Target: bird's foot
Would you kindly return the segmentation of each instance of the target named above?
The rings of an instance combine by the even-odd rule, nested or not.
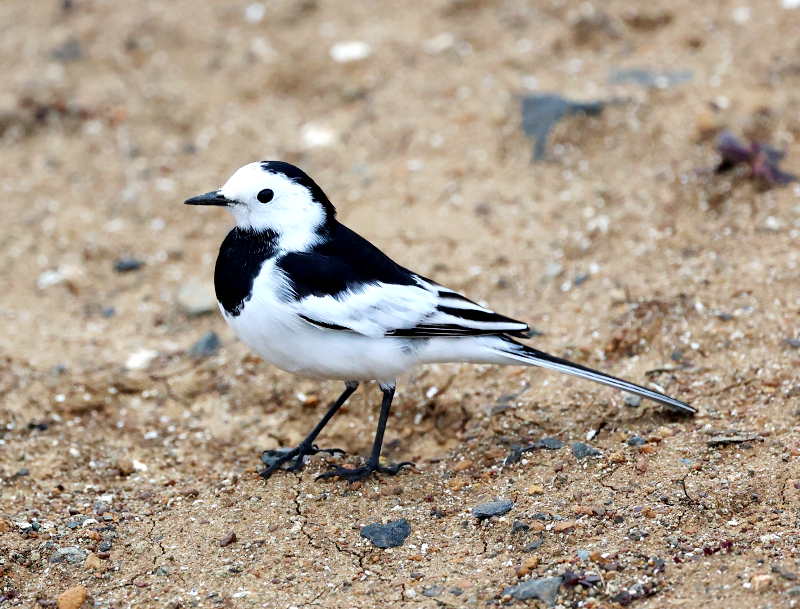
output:
[[[351,483],[363,480],[375,473],[379,473],[391,476],[397,475],[404,466],[414,467],[416,465],[411,462],[403,462],[388,466],[383,466],[376,462],[369,460],[366,465],[358,468],[350,469],[339,466],[330,471],[320,474],[315,480],[336,478],[345,480]]]
[[[260,476],[267,480],[277,469],[283,469],[286,471],[297,472],[301,471],[304,465],[304,458],[322,452],[326,452],[332,454],[337,453],[344,454],[344,450],[336,448],[328,449],[319,448],[318,446],[303,443],[292,449],[282,448],[275,450],[266,450],[262,453],[261,460],[267,467],[264,471],[260,472]]]

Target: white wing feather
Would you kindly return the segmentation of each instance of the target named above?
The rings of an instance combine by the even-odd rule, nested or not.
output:
[[[370,337],[381,337],[389,335],[422,337],[429,336],[455,336],[512,332],[522,332],[528,329],[527,325],[496,314],[452,291],[416,277],[417,285],[405,285],[378,283],[366,284],[333,296],[309,296],[295,303],[295,312],[310,323],[332,329],[349,330]]]

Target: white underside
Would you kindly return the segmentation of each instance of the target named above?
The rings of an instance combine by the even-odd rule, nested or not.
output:
[[[269,363],[285,371],[308,378],[361,381],[374,380],[390,384],[417,364],[440,362],[497,363],[518,363],[496,352],[504,347],[502,339],[492,336],[444,338],[411,338],[371,336],[352,331],[326,329],[304,320],[297,314],[309,312],[295,309],[282,295],[286,287],[280,274],[274,271],[274,262],[268,261],[255,281],[251,298],[246,303],[238,316],[232,316],[219,306],[226,321],[235,334],[256,354]]]

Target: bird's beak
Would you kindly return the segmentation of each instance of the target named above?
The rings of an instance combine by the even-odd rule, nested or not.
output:
[[[223,196],[219,190],[218,191],[214,191],[190,198],[185,201],[185,204],[190,205],[200,205],[221,206],[225,207],[231,204],[232,202]]]

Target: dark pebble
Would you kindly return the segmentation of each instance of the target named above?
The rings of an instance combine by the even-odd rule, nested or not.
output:
[[[627,440],[627,444],[630,446],[635,447],[641,446],[647,443],[642,437],[637,435],[632,437]]]
[[[130,257],[124,257],[116,260],[113,267],[115,271],[119,273],[123,273],[130,272],[138,270],[142,267],[144,263],[140,260]]]
[[[549,93],[527,96],[522,101],[522,126],[525,134],[535,139],[534,160],[543,160],[546,156],[546,144],[548,135],[552,127],[566,115],[572,115],[579,114],[591,116],[600,115],[606,103],[601,101],[587,102],[577,102],[569,100],[558,94]]]
[[[31,525],[31,527],[34,532],[38,532],[40,530],[41,526],[38,522],[32,522]]]
[[[422,595],[430,598],[434,598],[440,595],[444,590],[444,586],[434,586],[429,588],[422,591]]]
[[[112,546],[111,542],[106,541],[102,541],[97,549],[101,552],[106,552],[110,550]]]
[[[798,575],[790,571],[779,565],[772,566],[772,572],[778,574],[784,579],[790,581],[794,581],[798,580]]]
[[[68,528],[73,530],[77,529],[80,525],[78,522],[74,521],[71,521],[66,524],[66,525]]]
[[[563,581],[563,577],[549,577],[543,578],[531,579],[515,586],[508,587],[503,590],[503,594],[511,596],[518,600],[540,599],[547,606],[552,608],[555,604],[557,595]]]
[[[23,468],[16,472],[16,477],[21,477],[30,475],[30,472],[28,468]]]
[[[788,338],[783,341],[784,346],[788,348],[795,349],[800,349],[800,339],[794,338]]]
[[[515,520],[512,526],[511,533],[515,533],[527,531],[530,529],[529,525],[518,520]]]
[[[551,517],[547,514],[540,512],[538,512],[533,515],[533,519],[535,520],[542,521],[549,521]]]
[[[64,63],[77,61],[82,58],[82,50],[79,41],[73,38],[69,38],[52,50],[51,54],[52,60]]]
[[[449,592],[455,596],[460,596],[463,592],[464,591],[460,588],[458,587],[454,587],[449,590]]]
[[[360,532],[360,536],[366,538],[375,546],[381,548],[389,548],[402,546],[411,532],[411,528],[406,519],[402,519],[384,524],[378,523],[369,524],[361,528]]]
[[[525,546],[522,552],[529,553],[539,548],[543,545],[544,540],[542,538],[538,538]]]
[[[472,515],[479,519],[486,519],[495,516],[501,516],[507,513],[513,508],[514,504],[510,499],[502,498],[495,501],[478,504],[472,510]]]
[[[215,355],[220,345],[220,341],[218,335],[214,332],[209,332],[201,337],[189,350],[189,355],[194,358],[198,359]]]
[[[239,540],[237,538],[235,532],[231,531],[222,538],[219,542],[219,547],[225,547]]]
[[[112,306],[107,306],[109,307],[104,307],[101,314],[104,319],[108,319],[114,316],[116,312],[114,307]]]
[[[583,459],[587,457],[597,457],[603,454],[597,449],[586,444],[582,442],[577,442],[572,445],[572,451],[574,456],[579,460]]]

